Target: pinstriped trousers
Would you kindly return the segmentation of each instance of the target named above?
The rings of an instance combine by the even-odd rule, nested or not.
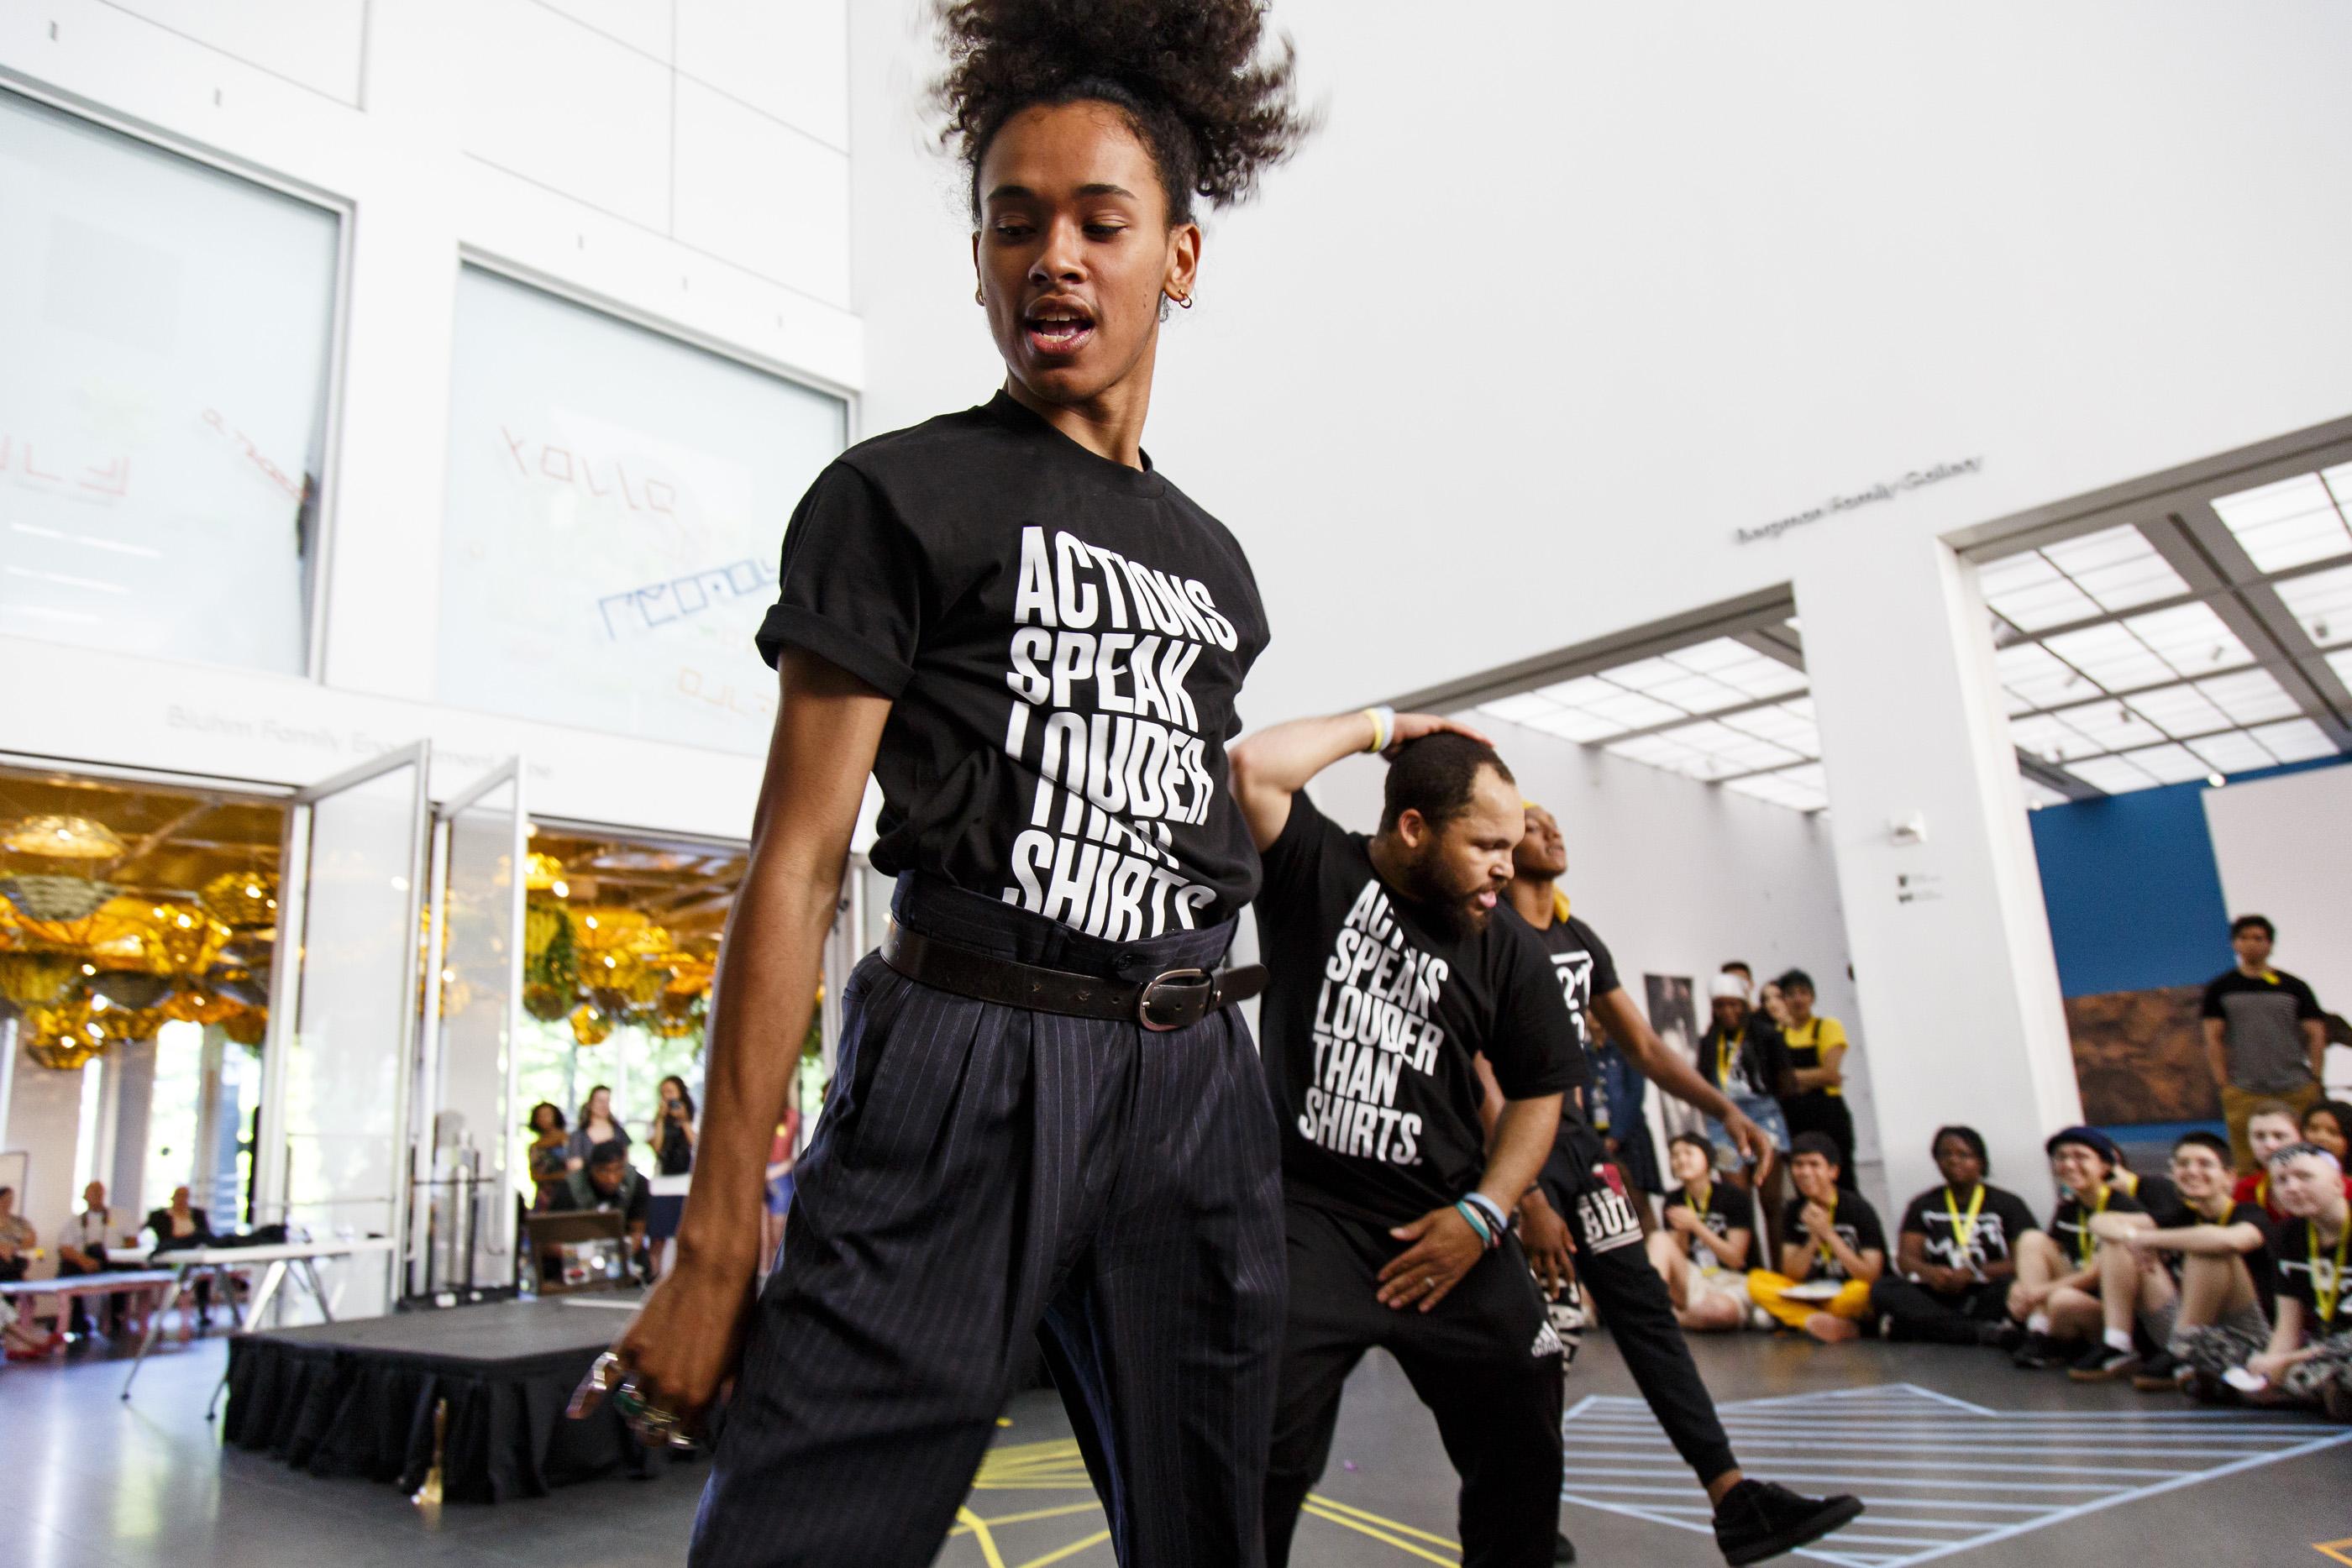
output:
[[[1126,1568],[1261,1563],[1259,1514],[1285,1312],[1285,1247],[1276,1125],[1254,1045],[1234,1008],[1173,1033],[987,1005],[911,982],[869,954],[845,988],[842,1051],[831,1103],[798,1170],[782,1257],[761,1296],[693,1534],[693,1568],[902,1568],[929,1564],[955,1518],[1033,1336],[1041,1341]],[[1114,946],[935,880],[902,878],[893,911],[907,928],[1019,960],[1129,980],[1217,961],[1231,926]]]

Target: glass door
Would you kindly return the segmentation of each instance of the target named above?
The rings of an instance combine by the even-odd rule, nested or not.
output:
[[[289,815],[281,882],[280,940],[265,1056],[257,1218],[280,1219],[317,1239],[389,1238],[393,1252],[368,1251],[322,1266],[339,1300],[338,1317],[368,1317],[386,1311],[405,1217],[402,1193],[409,1100],[403,1082],[416,1019],[430,743],[419,741],[299,793]]]
[[[407,1258],[408,1290],[418,1295],[463,1299],[477,1291],[512,1283],[519,1172],[509,1169],[515,1147],[517,1049],[525,946],[522,938],[529,861],[522,759],[511,759],[435,810],[435,871],[428,950],[439,956],[426,987],[415,1089],[416,1105]]]

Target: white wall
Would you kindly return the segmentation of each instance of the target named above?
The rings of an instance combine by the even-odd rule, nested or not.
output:
[[[2275,962],[2311,983],[2327,1010],[2352,1017],[2352,768],[2329,768],[2205,790],[2201,798],[2228,909],[2233,916],[2254,912],[2270,917],[2280,930]],[[2339,1096],[2352,1084],[2352,1052],[2332,1048],[2326,1066]]]
[[[1867,1166],[1878,1161],[1868,1082],[1868,1044],[1857,1016],[1830,830],[1823,821],[1629,761],[1538,731],[1478,715],[1472,719],[1496,744],[1526,796],[1555,812],[1566,837],[1570,868],[1562,882],[1577,915],[1591,924],[1609,946],[1628,995],[1647,1013],[1645,974],[1688,977],[1695,984],[1695,1009],[1705,1026],[1706,985],[1726,961],[1744,958],[1762,979],[1792,967],[1805,968],[1818,982],[1818,1012],[1847,1021],[1856,1045],[1848,1061],[1857,1133],[1857,1162]],[[1318,805],[1346,828],[1370,832],[1379,820],[1385,765],[1368,758],[1348,759],[1327,771],[1311,789]]]
[[[0,640],[8,667],[68,671],[69,680],[7,683],[0,692],[0,749],[287,783],[315,780],[383,747],[430,736],[446,754],[434,788],[446,795],[520,745],[530,751],[537,811],[629,825],[740,835],[757,784],[757,760],[465,712],[432,701],[455,281],[464,255],[542,278],[763,365],[854,393],[864,379],[859,327],[849,307],[847,0],[60,0],[0,7],[0,81],[128,122],[350,210],[339,434],[329,507],[323,680],[286,679]],[[769,680],[746,647],[744,678]]]
[[[2321,0],[2223,9],[2189,0],[2104,0],[2057,8],[2015,0],[1963,7],[1574,5],[1502,0],[1443,16],[1401,0],[1276,0],[1328,126],[1248,209],[1210,225],[1198,307],[1169,329],[1149,444],[1170,475],[1234,527],[1252,552],[1276,634],[1245,704],[1254,723],[1412,690],[1794,578],[1803,591],[1802,538],[1826,550],[1867,531],[1940,534],[2351,413],[2352,293],[2340,287],[2352,206],[2308,197],[2352,184],[2352,117],[2339,112],[2352,8]],[[852,12],[858,311],[867,322],[868,429],[887,429],[973,400],[998,378],[971,298],[966,222],[952,177],[917,128],[914,0],[873,0]],[[1982,472],[1746,547],[1732,533],[1940,461],[1976,456]],[[1495,613],[1536,586],[1543,617]]]

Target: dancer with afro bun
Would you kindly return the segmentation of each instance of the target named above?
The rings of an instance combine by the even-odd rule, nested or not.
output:
[[[939,5],[944,138],[968,171],[976,297],[1007,374],[988,402],[857,444],[819,475],[784,531],[779,595],[757,638],[781,685],[748,869],[724,944],[710,1021],[707,1106],[674,1268],[581,1389],[575,1414],[610,1398],[646,1440],[684,1443],[716,1426],[716,1451],[688,1560],[699,1568],[929,1564],[953,1522],[1005,1399],[1042,1343],[1127,1568],[1259,1563],[1261,1499],[1286,1301],[1277,1133],[1251,1039],[1236,1008],[1263,973],[1219,967],[1260,866],[1226,784],[1237,694],[1269,633],[1247,559],[1231,534],[1156,469],[1141,445],[1161,324],[1192,305],[1203,267],[1199,211],[1241,201],[1310,129],[1293,95],[1291,54],[1254,0],[972,0]],[[838,1069],[827,1111],[800,1163],[781,1259],[754,1301],[763,1180],[868,773],[884,795],[872,865],[898,878],[888,936],[845,984]]]

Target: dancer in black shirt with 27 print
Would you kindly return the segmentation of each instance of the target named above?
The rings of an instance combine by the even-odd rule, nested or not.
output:
[[[1541,1282],[1555,1290],[1571,1265],[1605,1317],[1613,1342],[1664,1432],[1707,1491],[1719,1545],[1732,1563],[1752,1563],[1820,1538],[1860,1515],[1861,1504],[1850,1496],[1816,1500],[1744,1476],[1688,1350],[1667,1281],[1650,1260],[1622,1176],[1596,1134],[1577,1114],[1564,1113],[1537,1184],[1523,1196],[1517,1216],[1520,1236]],[[1558,880],[1568,870],[1565,839],[1550,812],[1529,802],[1507,895],[1511,919],[1529,926],[1553,963],[1568,1007],[1579,1015],[1590,1009],[1643,1076],[1710,1117],[1748,1162],[1769,1166],[1774,1150],[1768,1134],[1655,1034],[1622,988],[1609,951],[1592,927],[1565,913]],[[1634,1120],[1622,1129],[1623,1139],[1649,1141],[1647,1124]],[[1737,1200],[1743,1215],[1748,1207],[1744,1188]],[[1743,1286],[1737,1312],[1747,1310]]]
[[[1154,470],[1140,446],[1163,311],[1192,303],[1202,250],[1195,203],[1229,204],[1298,137],[1287,53],[1260,57],[1262,5],[1252,0],[964,0],[938,8],[949,67],[939,95],[970,181],[977,296],[1008,373],[990,403],[861,444],[820,474],[785,530],[779,596],[758,636],[782,683],[747,873],[731,914],[713,999],[705,1113],[674,1267],[581,1391],[580,1406],[609,1396],[648,1442],[677,1439],[734,1380],[688,1561],[698,1568],[819,1564],[917,1568],[934,1560],[1034,1341],[1044,1345],[1126,1568],[1255,1563],[1283,1292],[1278,1148],[1254,1049],[1216,967],[1257,880],[1256,856],[1223,783],[1237,691],[1268,634],[1247,560],[1230,533]],[[839,1066],[824,1118],[801,1161],[782,1259],[752,1301],[766,1171],[868,773],[884,794],[873,865],[898,877],[891,932],[845,984]]]
[[[1381,712],[1281,724],[1233,750],[1233,789],[1265,863],[1256,915],[1269,979],[1260,1015],[1264,1069],[1281,1124],[1290,1293],[1264,1511],[1268,1568],[1286,1564],[1299,1509],[1327,1461],[1346,1377],[1368,1348],[1388,1348],[1435,1417],[1462,1481],[1459,1524],[1465,1568],[1532,1568],[1552,1563],[1560,1469],[1560,1345],[1507,1219],[1550,1148],[1563,1093],[1583,1081],[1584,1062],[1548,960],[1521,924],[1493,918],[1523,823],[1518,794],[1491,748],[1438,718]],[[1396,744],[1380,832],[1369,839],[1334,826],[1302,792],[1307,781],[1342,756]],[[1489,1151],[1480,1117],[1477,1054],[1486,1053],[1507,1099]]]

